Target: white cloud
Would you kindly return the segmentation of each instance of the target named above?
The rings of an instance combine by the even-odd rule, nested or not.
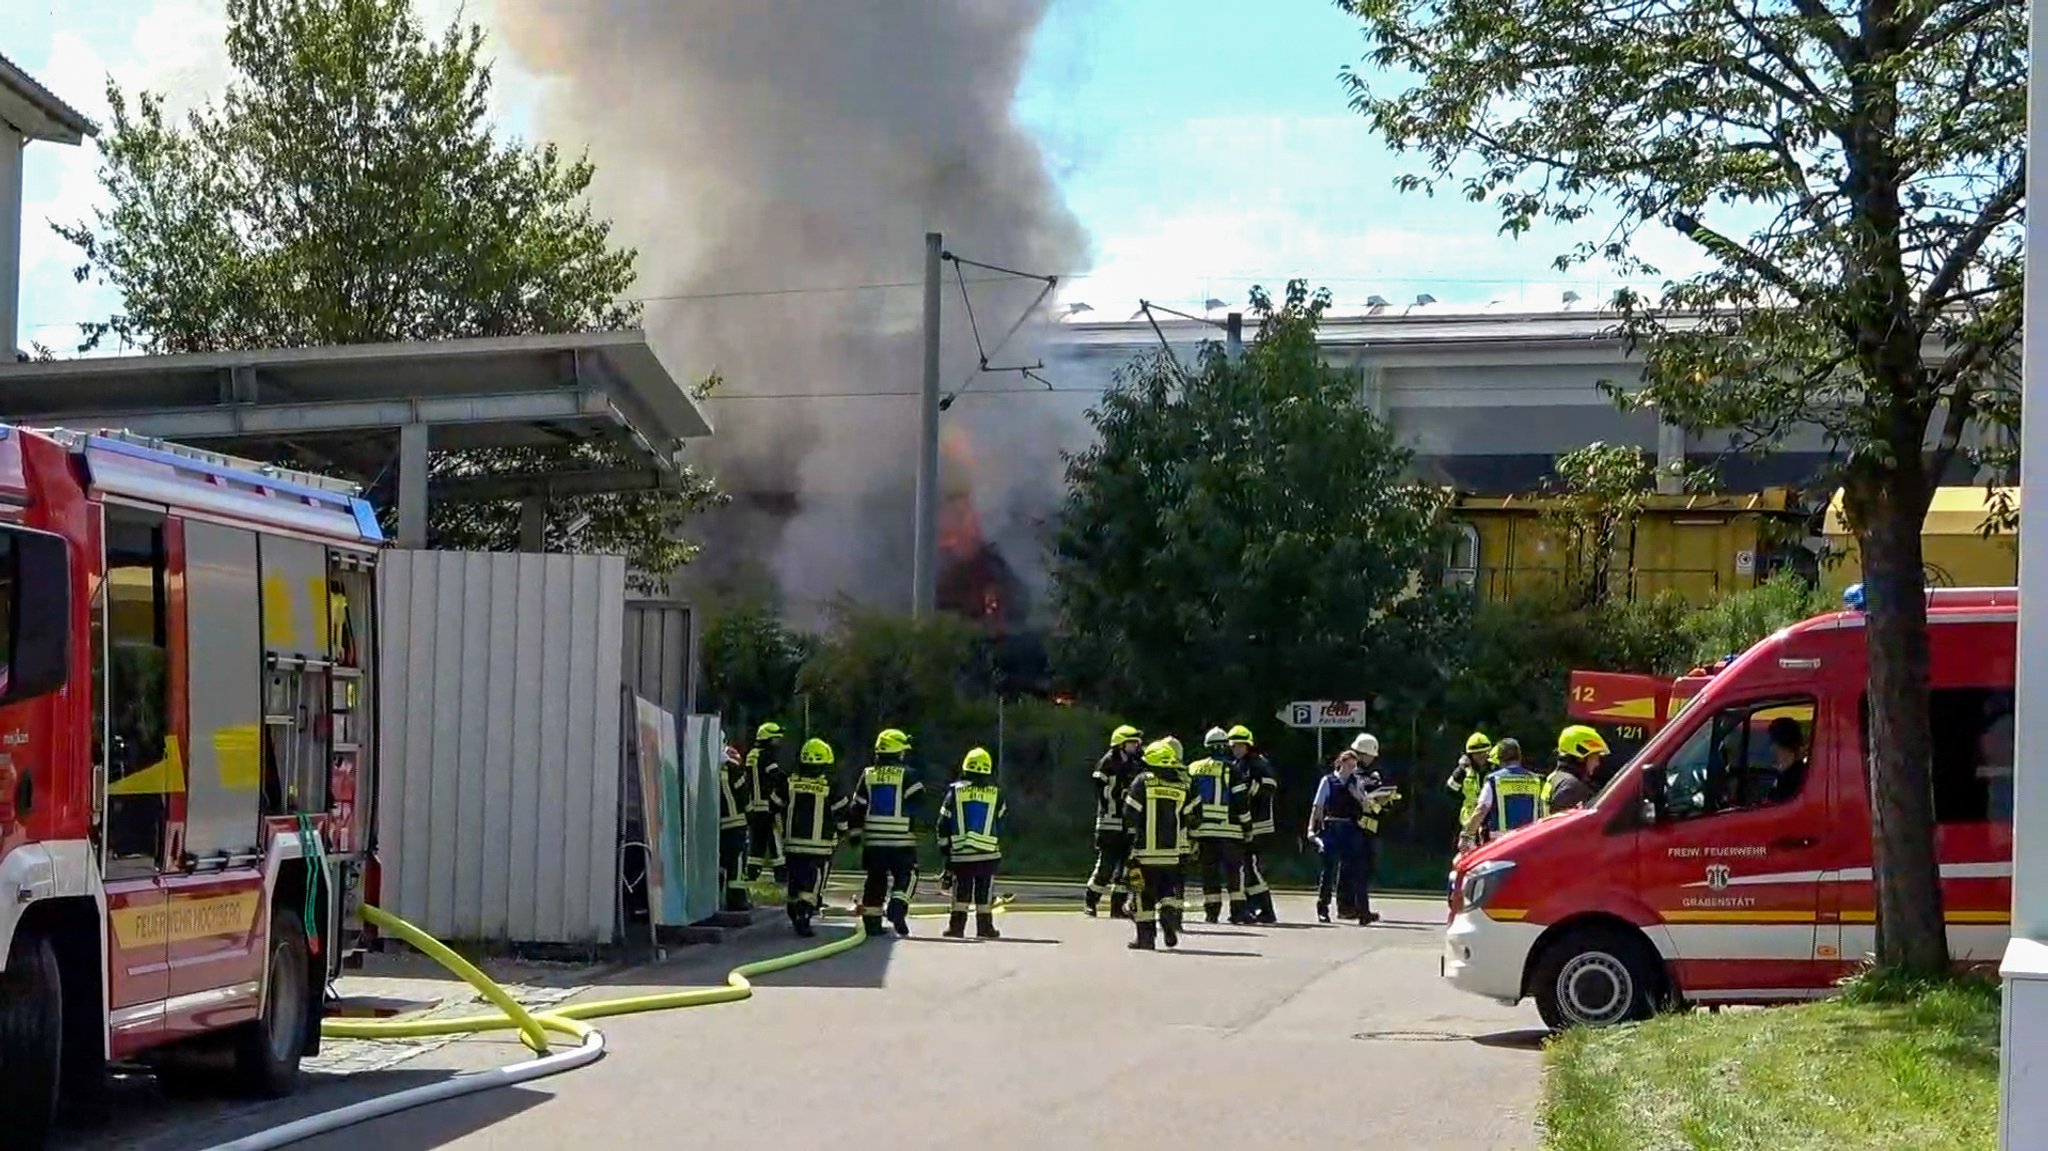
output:
[[[163,95],[169,112],[177,116],[222,93],[231,74],[225,51],[225,0],[120,0],[104,11],[61,13],[42,55],[21,54],[16,61],[57,95],[103,126],[111,113],[103,93],[109,75],[126,91],[147,90]],[[78,251],[55,235],[47,222],[85,220],[102,201],[97,175],[101,153],[90,140],[79,148],[37,143],[27,151],[23,213],[21,343],[41,342],[63,353],[75,346],[77,321],[104,317],[119,306],[113,293],[72,279]],[[494,117],[515,129],[528,122],[540,86],[505,57],[495,66]],[[418,0],[418,11],[429,33],[436,36],[459,14],[489,29],[489,0]]]

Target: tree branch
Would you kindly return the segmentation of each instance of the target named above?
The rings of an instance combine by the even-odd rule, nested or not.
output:
[[[1970,226],[1936,271],[1922,297],[1922,301],[1915,314],[1916,331],[1924,335],[1933,320],[1949,302],[1948,298],[1996,231],[2019,206],[2026,189],[2025,168],[2021,166],[2007,177],[2005,184],[1987,201]]]

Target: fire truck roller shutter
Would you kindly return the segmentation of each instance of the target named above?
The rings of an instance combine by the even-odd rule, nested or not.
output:
[[[330,611],[327,551],[321,544],[267,534],[258,536],[262,631],[265,660],[263,713],[264,749],[264,810],[269,814],[325,811],[328,805],[329,738],[325,718],[331,688],[329,675]]]
[[[262,616],[254,608],[259,602],[258,544],[255,532],[188,520],[184,525],[189,718],[192,745],[188,772],[186,852],[195,857],[250,856],[260,852],[261,764],[259,742],[262,722],[263,652]]]

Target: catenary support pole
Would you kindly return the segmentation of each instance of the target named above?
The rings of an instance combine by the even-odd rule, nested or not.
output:
[[[429,426],[423,423],[411,423],[400,427],[397,487],[398,493],[398,546],[407,549],[425,549],[427,540],[429,447]]]
[[[1241,360],[1243,353],[1243,313],[1233,311],[1226,315],[1226,357],[1229,362],[1235,363]]]
[[[914,540],[912,609],[914,618],[928,618],[935,609],[940,397],[940,293],[943,246],[941,233],[926,234],[925,287],[923,326],[923,357]]]
[[[2048,1124],[2048,776],[2023,768],[2014,772],[2012,936],[2001,969],[2004,985],[1999,1144],[2007,1151],[2036,1146]],[[2027,278],[2023,316],[2023,340],[2018,579],[2020,585],[2014,762],[2022,765],[2048,757],[2048,279],[2038,274]],[[2027,179],[2028,204],[2039,205],[2048,197],[2048,79],[2041,70],[2048,57],[2048,11],[2038,4],[2031,9]],[[2048,214],[2027,212],[2024,255],[2031,271],[2048,270]]]
[[[527,496],[520,505],[519,551],[526,553],[542,553],[546,551],[545,542],[548,501],[545,496]]]

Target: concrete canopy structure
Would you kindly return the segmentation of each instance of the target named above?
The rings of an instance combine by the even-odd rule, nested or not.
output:
[[[401,546],[425,546],[428,450],[503,447],[545,447],[602,440],[623,448],[632,466],[595,472],[465,479],[436,486],[433,499],[518,499],[540,508],[548,497],[660,488],[680,475],[684,441],[710,435],[711,425],[693,397],[669,372],[639,330],[178,355],[91,358],[0,365],[0,411],[19,423],[110,428],[346,476],[377,492],[395,480]]]
[[[19,322],[20,243],[23,201],[23,156],[27,143],[39,141],[75,146],[98,131],[91,122],[8,60],[0,55],[0,364],[15,361]]]

